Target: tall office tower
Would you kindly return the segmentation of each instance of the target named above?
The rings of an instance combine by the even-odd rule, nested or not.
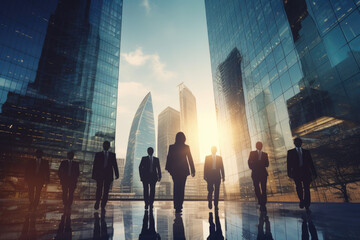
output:
[[[158,119],[158,138],[157,151],[160,162],[162,173],[162,179],[159,185],[159,190],[158,188],[157,194],[161,197],[168,198],[172,196],[172,180],[170,175],[165,169],[169,145],[174,144],[176,135],[180,130],[180,112],[170,107],[168,107],[159,114]]]
[[[186,144],[190,146],[192,155],[194,162],[200,162],[199,138],[197,113],[196,100],[195,96],[192,93],[185,85],[184,83],[179,84],[180,119],[180,125],[181,131],[185,133],[186,137]]]
[[[140,182],[139,169],[139,165],[142,157],[147,155],[147,148],[152,147],[155,151],[155,133],[154,118],[152,100],[150,91],[145,97],[139,106],[134,117],[130,131],[128,142],[125,166],[124,175],[121,184],[121,192],[126,193],[130,193],[128,194],[135,197],[139,197],[143,196],[143,188],[141,180]]]
[[[59,191],[56,171],[60,160],[64,159],[68,150],[75,150],[75,157],[81,164],[81,175],[78,186],[81,197],[88,198],[93,197],[94,191],[91,175],[92,162],[95,152],[101,150],[103,141],[108,140],[114,148],[120,47],[123,0],[88,1],[84,0],[40,1],[13,0],[0,3],[0,109],[0,154],[1,197],[22,197],[26,191],[23,176],[24,164],[32,158],[36,149],[42,149],[47,159],[51,162],[51,179],[46,191],[48,198],[58,197]]]
[[[236,108],[246,114],[246,123],[243,119],[241,146],[232,146],[234,153],[248,149],[248,141],[255,150],[255,143],[262,140],[265,149],[269,154],[270,161],[269,176],[269,199],[286,200],[296,199],[294,184],[287,178],[286,163],[287,150],[293,148],[293,139],[300,136],[304,142],[304,148],[308,148],[312,153],[319,177],[314,186],[317,194],[313,194],[314,201],[340,201],[339,194],[346,201],[350,194],[356,202],[360,197],[354,193],[358,188],[347,188],[360,180],[359,161],[354,161],[360,153],[358,146],[360,142],[360,105],[356,103],[360,102],[360,31],[358,27],[360,23],[359,1],[317,1],[293,0],[258,0],[254,1],[234,0],[225,2],[218,0],[205,0],[211,62],[218,121],[221,133],[220,146],[226,145],[230,140],[223,137],[228,134],[225,125],[231,123],[230,116],[228,121],[222,120],[229,109]],[[228,175],[225,183],[230,197],[239,196],[243,199],[253,198],[250,174],[245,162],[246,152],[241,152],[239,157],[234,154],[224,159],[227,170],[231,166],[237,166],[237,170]],[[223,74],[230,76],[237,71],[240,76],[236,90],[240,91],[238,100],[232,103],[225,100],[228,93],[223,91],[224,82],[230,79]],[[239,62],[232,67],[228,59],[236,52]],[[231,187],[239,181],[239,188]],[[240,106],[235,105],[242,101]],[[223,69],[224,64],[229,65]],[[343,190],[337,192],[336,188]]]

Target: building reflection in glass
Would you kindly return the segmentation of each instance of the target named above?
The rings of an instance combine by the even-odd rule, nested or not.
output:
[[[90,198],[94,193],[93,184],[90,179],[94,153],[100,149],[103,140],[109,140],[114,148],[116,106],[120,49],[122,10],[122,0],[86,1],[32,1],[17,0],[9,2],[1,2],[0,7],[0,32],[1,36],[0,45],[0,140],[1,182],[1,197],[26,197],[26,185],[23,181],[23,163],[33,156],[35,149],[40,148],[44,150],[46,157],[51,163],[51,182],[46,189],[47,198],[59,198],[60,188],[56,171],[61,160],[69,149],[74,150],[76,159],[81,162],[81,173],[76,194],[83,198]]]
[[[360,97],[360,31],[358,27],[360,20],[359,3],[355,1],[329,1],[287,0],[229,1],[225,4],[218,0],[205,0],[215,99],[220,136],[221,153],[226,157],[225,166],[230,169],[237,165],[237,170],[227,177],[226,188],[227,198],[253,199],[254,195],[250,181],[250,173],[246,163],[249,148],[255,148],[256,141],[262,141],[270,160],[268,190],[270,200],[296,200],[294,185],[288,178],[286,172],[286,152],[293,147],[292,139],[298,136],[304,139],[304,147],[310,149],[320,176],[312,186],[314,201],[359,201],[360,197],[356,182],[360,181],[360,163],[356,160],[360,153],[358,147],[360,139],[359,105]],[[234,108],[246,114],[246,122],[241,119],[243,129],[239,129],[231,121],[231,112]],[[243,104],[236,106],[240,101],[226,102],[229,92],[244,94]],[[227,64],[234,52],[238,52],[238,63],[226,69],[222,65]],[[234,72],[238,72],[237,85],[232,85],[231,91],[225,91]],[[238,143],[233,147],[232,135],[238,136]]]

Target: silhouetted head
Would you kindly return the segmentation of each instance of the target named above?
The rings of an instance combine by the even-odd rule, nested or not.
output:
[[[185,134],[183,132],[179,132],[176,134],[175,143],[178,144],[184,144],[186,140]]]
[[[67,158],[71,160],[74,158],[74,152],[73,151],[69,151],[67,154]]]
[[[151,147],[150,147],[147,149],[147,153],[150,155],[148,156],[152,156],[154,152],[154,149]]]
[[[43,154],[43,151],[41,149],[37,149],[35,153],[36,158],[42,158]]]
[[[103,145],[103,149],[106,151],[108,151],[110,147],[110,142],[108,141],[104,141]]]
[[[216,146],[212,146],[211,149],[212,154],[216,154],[217,150],[217,147]]]
[[[256,149],[260,151],[261,151],[263,146],[262,141],[261,143],[260,141],[256,143]]]
[[[294,139],[294,145],[299,148],[302,146],[302,142],[301,138],[298,137]]]

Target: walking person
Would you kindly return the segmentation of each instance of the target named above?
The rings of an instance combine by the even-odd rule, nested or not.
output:
[[[28,185],[28,194],[30,203],[29,210],[36,210],[39,203],[40,197],[41,192],[43,185],[49,183],[50,176],[49,163],[47,160],[43,159],[43,152],[41,149],[37,149],[35,153],[35,158],[30,160],[26,165],[25,174],[25,181]]]
[[[204,169],[204,180],[207,181],[208,199],[208,205],[209,209],[212,209],[212,197],[214,191],[214,203],[215,211],[219,210],[218,209],[219,194],[221,179],[225,182],[225,178],[223,162],[221,157],[217,155],[216,156],[217,149],[214,145],[211,149],[212,155],[210,155],[206,156],[205,160]]]
[[[64,207],[64,215],[69,214],[69,216],[71,211],[71,207],[73,200],[74,192],[77,184],[78,178],[80,174],[79,167],[79,163],[73,160],[74,156],[74,152],[70,150],[67,154],[67,160],[63,160],[59,166],[58,175],[60,179],[60,183],[62,186],[62,192],[63,190],[62,196]]]
[[[161,180],[161,170],[159,160],[158,158],[153,156],[154,151],[152,147],[149,147],[147,150],[148,156],[146,156],[142,157],[139,167],[139,172],[140,178],[143,183],[144,197],[145,205],[145,209],[148,209],[149,205],[152,211],[153,207],[153,206],[155,194],[155,190],[156,182]]]
[[[256,196],[258,200],[258,204],[260,205],[260,211],[264,212],[266,211],[267,195],[266,187],[267,183],[267,179],[268,173],[266,169],[269,165],[268,155],[267,153],[262,151],[263,146],[262,142],[257,142],[256,145],[256,151],[251,151],[249,156],[248,163],[249,168],[253,171],[251,175],[253,182],[255,193]],[[261,185],[261,189],[260,191],[260,187]]]
[[[186,138],[184,132],[178,132],[176,135],[175,143],[169,146],[169,148],[166,165],[165,169],[169,172],[172,177],[174,184],[174,192],[173,196],[174,206],[176,213],[182,213],[182,207],[184,199],[185,186],[187,177],[190,173],[189,166],[191,171],[191,176],[194,177],[195,175],[195,169],[189,146],[185,144]]]
[[[108,196],[111,184],[114,179],[113,174],[115,173],[116,180],[119,178],[119,174],[117,162],[115,153],[109,152],[110,145],[110,141],[104,141],[103,146],[103,151],[95,153],[95,155],[92,172],[92,179],[96,180],[97,184],[96,195],[96,201],[94,207],[95,211],[99,209],[100,199],[101,201],[101,210],[104,211],[106,204],[108,200]]]
[[[287,154],[287,169],[288,177],[294,180],[296,187],[297,194],[299,199],[299,208],[304,208],[305,207],[308,212],[311,202],[310,189],[310,185],[311,181],[315,179],[317,176],[316,170],[311,156],[310,151],[302,148],[302,142],[301,138],[295,138],[294,141],[295,148],[288,151]]]

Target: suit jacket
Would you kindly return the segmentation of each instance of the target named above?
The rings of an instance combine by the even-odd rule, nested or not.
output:
[[[295,179],[299,179],[310,180],[310,181],[314,180],[317,176],[316,170],[314,166],[310,151],[302,148],[303,167],[300,167],[300,163],[298,153],[295,147],[294,149],[288,150],[287,155],[287,167],[288,177]]]
[[[248,163],[249,168],[252,170],[252,178],[263,179],[267,177],[268,175],[268,173],[266,169],[269,165],[268,154],[265,152],[261,152],[261,157],[259,161],[259,156],[257,151],[251,151],[249,156]]]
[[[189,175],[190,175],[189,166],[190,164],[191,173],[195,174],[195,169],[194,165],[189,146],[185,144],[174,144],[169,146],[169,148],[166,165],[165,169],[174,177],[185,177]]]
[[[34,158],[29,161],[26,165],[25,174],[25,181],[29,184],[44,185],[42,184],[49,183],[50,179],[50,174],[49,163],[47,160],[41,159],[41,160],[38,173],[36,173],[37,164],[36,163],[36,158]]]
[[[58,175],[60,179],[60,184],[63,185],[69,185],[75,187],[76,187],[77,181],[80,174],[79,167],[79,163],[75,161],[72,161],[71,166],[70,173],[70,177],[69,174],[68,170],[69,168],[69,160],[63,160],[59,166]]]
[[[208,155],[205,159],[204,170],[204,179],[207,181],[220,181],[222,177],[224,179],[225,179],[224,168],[222,158],[221,156],[216,155],[216,169],[213,169],[213,157],[212,155]]]
[[[143,156],[139,166],[139,170],[140,178],[142,182],[155,182],[161,179],[161,170],[159,160],[159,158],[153,156],[152,172],[150,172],[150,160],[149,156]]]
[[[99,180],[114,181],[113,172],[114,170],[116,178],[119,178],[119,174],[117,162],[115,153],[109,152],[108,153],[108,160],[107,165],[104,169],[105,155],[104,151],[100,151],[102,152],[97,152],[95,155],[92,172],[92,179],[97,180]]]

